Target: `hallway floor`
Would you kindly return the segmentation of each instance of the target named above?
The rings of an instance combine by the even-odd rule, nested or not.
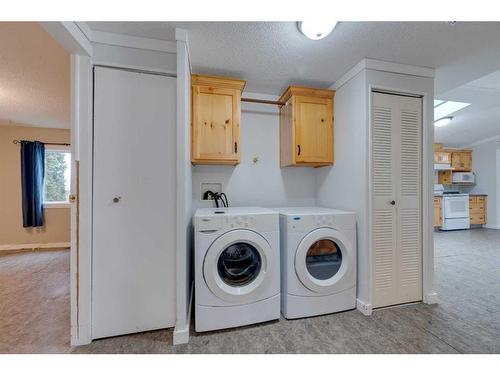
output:
[[[59,353],[68,351],[70,343],[69,261],[70,257],[69,250],[54,250],[56,251],[21,252],[4,255],[0,255],[0,353]]]
[[[56,287],[58,280],[68,283],[69,258],[66,253],[34,253],[41,257],[40,266],[32,260],[26,261],[14,260],[27,255],[0,256],[0,297],[2,301],[0,320],[0,352],[62,352],[85,353],[500,353],[500,230],[476,229],[468,231],[440,232],[435,234],[435,251],[436,283],[440,304],[431,306],[419,304],[377,310],[368,318],[355,310],[347,312],[291,321],[282,320],[246,327],[200,334],[193,332],[188,345],[172,346],[172,330],[162,330],[98,340],[88,346],[69,348],[69,302],[67,284]],[[7,273],[16,280],[7,282],[16,292],[4,290]],[[51,259],[55,264],[50,267],[46,263]]]

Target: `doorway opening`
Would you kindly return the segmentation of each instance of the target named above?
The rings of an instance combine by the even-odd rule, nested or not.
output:
[[[70,347],[70,283],[71,197],[74,168],[71,148],[70,109],[70,54],[54,40],[50,34],[37,22],[1,22],[0,27],[0,39],[2,43],[2,59],[0,63],[1,100],[0,113],[0,230],[0,312],[0,353],[59,353],[68,351]]]

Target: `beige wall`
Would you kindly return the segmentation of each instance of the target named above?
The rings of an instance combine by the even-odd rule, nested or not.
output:
[[[70,208],[45,208],[44,213],[44,226],[40,228],[22,228],[22,210],[20,164],[20,146],[12,143],[13,139],[38,140],[44,142],[55,142],[70,143],[70,129],[61,129],[26,127],[18,125],[8,125],[0,124],[0,245],[45,243],[70,242]]]

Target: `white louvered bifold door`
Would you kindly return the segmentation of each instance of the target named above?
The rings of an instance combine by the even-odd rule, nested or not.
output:
[[[372,221],[373,281],[373,308],[422,300],[422,257],[421,224],[421,158],[422,100],[418,98],[379,93],[372,93],[372,191],[373,213]]]

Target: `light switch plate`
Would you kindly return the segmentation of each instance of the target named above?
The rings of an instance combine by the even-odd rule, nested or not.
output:
[[[213,200],[212,196],[208,199],[203,199],[204,193],[207,191],[211,191],[215,193],[219,193],[219,195],[222,191],[222,183],[201,183],[201,187],[200,191],[201,191],[200,199],[203,201],[209,200]]]

